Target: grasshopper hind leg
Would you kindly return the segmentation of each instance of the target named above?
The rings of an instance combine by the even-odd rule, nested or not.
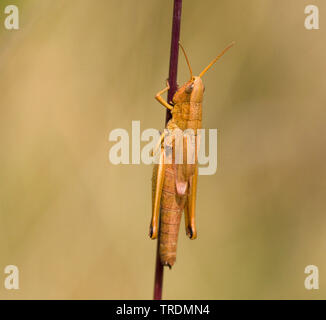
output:
[[[185,206],[184,210],[185,216],[185,223],[186,235],[192,240],[197,238],[197,233],[195,221],[195,214],[196,198],[197,184],[198,168],[196,168],[195,174],[191,177],[190,184],[189,193]]]
[[[160,205],[162,193],[162,187],[163,187],[165,167],[164,164],[164,150],[162,147],[160,154],[159,164],[155,165],[153,170],[152,185],[152,218],[150,226],[149,235],[151,239],[156,239],[158,235],[159,223]]]

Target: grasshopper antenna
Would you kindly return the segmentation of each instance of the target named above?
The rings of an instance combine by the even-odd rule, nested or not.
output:
[[[180,42],[179,40],[179,45],[181,48],[185,57],[190,73],[190,77],[191,75],[190,79],[194,78],[193,77],[193,75],[191,67],[186,53],[183,47]]]
[[[199,77],[202,77],[215,63],[216,62],[236,43],[234,41],[226,47],[210,64],[200,73]]]

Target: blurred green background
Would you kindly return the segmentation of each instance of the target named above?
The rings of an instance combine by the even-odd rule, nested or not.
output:
[[[13,0],[0,3],[0,274],[0,299],[152,299],[156,243],[147,237],[151,211],[151,165],[112,165],[107,158],[112,143],[108,141],[109,132],[117,127],[131,130],[131,120],[141,120],[141,129],[154,128],[162,130],[166,111],[152,97],[164,87],[168,72],[172,11],[172,0],[159,1],[147,0],[69,0]],[[199,236],[196,241],[188,241],[181,225],[176,266],[165,270],[163,298],[170,299],[297,299],[326,298],[326,241],[325,101],[325,31],[324,24],[326,5],[324,1],[274,0],[209,0],[203,1],[183,0],[181,39],[188,53],[194,72],[198,74],[232,39],[237,43],[204,78],[206,88],[203,112],[204,128],[219,128],[219,163],[215,176],[200,176],[198,189],[197,222]],[[4,28],[4,6],[15,3],[20,8],[20,31],[9,31]],[[18,265],[20,272],[20,291],[6,291],[3,286],[5,275],[2,269],[9,264]],[[304,27],[304,7],[309,4],[319,5],[320,14],[320,30],[307,31]],[[320,273],[320,290],[307,291],[304,286],[305,267],[311,264],[318,266]],[[188,71],[184,59],[180,55],[179,84],[188,79]]]

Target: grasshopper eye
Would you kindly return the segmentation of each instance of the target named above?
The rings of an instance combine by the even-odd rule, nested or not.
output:
[[[191,93],[194,87],[194,83],[192,83],[186,87],[185,90],[186,93],[189,94]]]

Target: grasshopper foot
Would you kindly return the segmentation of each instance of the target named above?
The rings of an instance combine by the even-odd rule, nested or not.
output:
[[[197,232],[195,228],[189,227],[188,226],[187,235],[191,240],[193,240],[197,238]]]
[[[154,229],[152,224],[151,223],[149,233],[149,237],[153,240],[157,238],[157,230]]]

